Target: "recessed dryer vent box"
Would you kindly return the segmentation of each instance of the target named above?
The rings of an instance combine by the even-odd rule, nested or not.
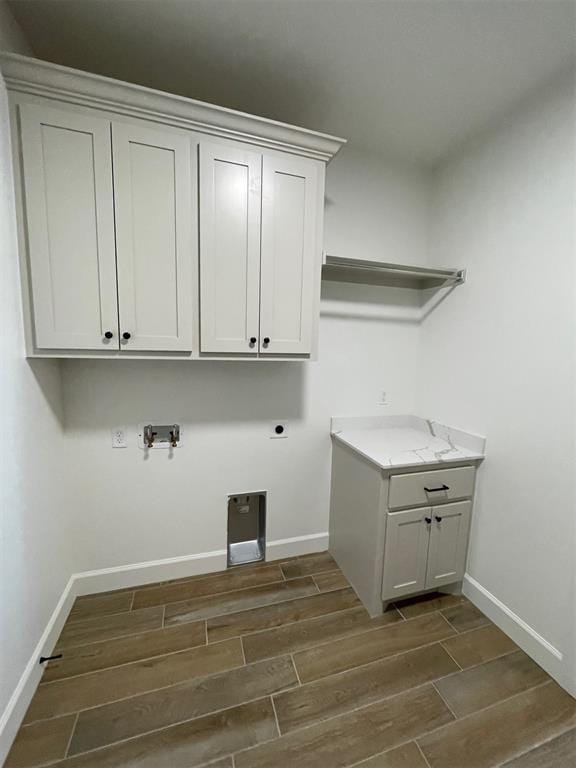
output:
[[[246,494],[236,494],[228,497],[228,531],[227,564],[232,566],[265,560],[266,499],[266,492],[255,492]]]

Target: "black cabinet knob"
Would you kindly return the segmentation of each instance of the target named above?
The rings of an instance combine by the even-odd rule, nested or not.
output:
[[[427,524],[431,524],[432,520],[430,517],[425,517],[425,521]]]
[[[441,522],[442,521],[442,517],[437,515],[436,514],[435,519],[437,522]]]
[[[253,346],[256,344],[257,340],[257,338],[253,336],[251,336],[249,341],[251,346]]]
[[[112,339],[114,334],[110,331],[106,331],[104,334],[105,338],[108,339]]]
[[[268,345],[270,342],[270,338],[268,337],[264,337],[263,339],[263,343],[264,345]]]
[[[122,339],[128,340],[131,338],[131,334],[128,332],[123,332],[122,337],[124,338]]]

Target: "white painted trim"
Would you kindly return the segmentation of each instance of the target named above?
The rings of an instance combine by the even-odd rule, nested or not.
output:
[[[465,574],[463,585],[463,594],[475,605],[560,684],[564,688],[572,695],[576,697],[576,681],[571,679],[569,660],[564,657],[563,653],[541,635],[513,611],[469,574]]]
[[[50,655],[60,634],[77,595],[76,589],[77,583],[74,574],[69,580],[36,646],[4,711],[0,717],[0,766],[4,763],[16,735],[41,678],[42,668],[39,663],[40,656]]]
[[[0,719],[0,766],[5,760],[41,678],[42,670],[38,662],[39,657],[51,655],[76,597],[101,592],[214,572],[226,569],[226,550],[216,550],[202,553],[76,573],[71,576],[23,673]],[[272,560],[323,551],[328,548],[328,532],[313,534],[267,542],[267,560]]]
[[[325,532],[303,536],[290,538],[267,542],[266,551],[266,559],[271,561],[283,558],[297,556],[325,551],[328,549],[329,539],[329,532]]]
[[[0,53],[0,63],[3,75],[9,90],[27,93],[159,122],[168,123],[200,132],[238,140],[322,160],[328,162],[346,142],[346,140],[329,135],[157,90],[93,74],[18,54]]]
[[[131,564],[77,573],[73,576],[77,585],[77,595],[93,594],[140,585],[210,573],[226,568],[226,550],[217,550],[197,554]]]

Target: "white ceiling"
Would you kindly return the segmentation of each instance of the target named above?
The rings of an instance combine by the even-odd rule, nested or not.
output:
[[[9,3],[36,53],[41,58],[343,136],[369,151],[393,154],[407,160],[432,165],[512,105],[571,65],[575,51],[575,3],[566,0],[14,0]]]

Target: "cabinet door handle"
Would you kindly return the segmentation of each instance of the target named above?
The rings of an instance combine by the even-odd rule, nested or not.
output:
[[[440,516],[436,515],[435,518],[435,519],[437,522],[441,522],[443,518]]]
[[[108,339],[112,339],[114,334],[110,331],[106,331],[104,334],[105,338]]]
[[[253,336],[251,338],[250,336],[249,342],[250,346],[254,346],[256,344],[257,340],[257,338]]]
[[[446,491],[450,489],[447,485],[443,484],[443,485],[439,487],[433,488],[424,487],[425,492],[430,493],[435,492]]]
[[[263,340],[263,345],[266,346],[270,343],[270,338],[268,337],[264,337]]]
[[[427,524],[431,524],[432,520],[430,517],[425,517],[425,521]]]
[[[128,340],[131,338],[131,334],[128,332],[124,332],[122,335],[123,339]]]

